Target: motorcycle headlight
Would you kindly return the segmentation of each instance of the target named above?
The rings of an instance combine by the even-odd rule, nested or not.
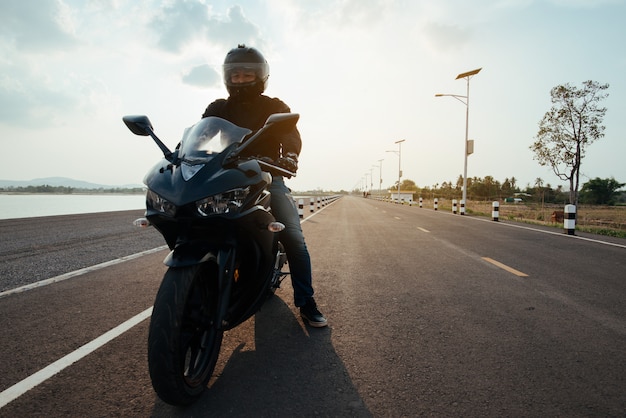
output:
[[[207,197],[196,202],[196,206],[199,213],[203,216],[207,216],[221,214],[225,214],[237,212],[244,202],[249,192],[249,188],[238,188],[222,193]]]
[[[148,207],[160,212],[169,216],[174,216],[176,213],[176,206],[149,189],[146,195],[146,201]]]

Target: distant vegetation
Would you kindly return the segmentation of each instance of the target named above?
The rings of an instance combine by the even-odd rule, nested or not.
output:
[[[561,204],[567,204],[570,199],[570,193],[561,186],[554,188],[549,184],[545,184],[541,178],[536,178],[534,186],[528,185],[524,188],[518,187],[515,177],[507,178],[502,182],[495,180],[491,175],[483,178],[476,177],[468,178],[468,201],[492,201],[497,200],[504,201],[518,198],[525,202]],[[583,184],[579,199],[581,204],[611,205],[626,205],[626,191],[619,191],[626,185],[612,178],[606,179],[594,178]],[[451,181],[419,188],[413,180],[406,179],[401,182],[401,191],[413,191],[413,201],[419,198],[460,199],[462,190],[463,179],[460,175],[456,182]],[[397,183],[382,192],[386,194],[394,193],[398,188]],[[379,191],[371,190],[370,194],[375,196]]]
[[[142,194],[145,192],[143,188],[139,187],[133,188],[99,188],[95,189],[85,188],[78,188],[62,186],[39,185],[39,186],[0,187],[0,193],[14,193],[35,194],[39,193],[52,194]]]

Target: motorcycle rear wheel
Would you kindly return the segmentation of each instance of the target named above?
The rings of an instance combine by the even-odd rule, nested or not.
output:
[[[153,387],[157,394],[164,402],[179,406],[188,405],[194,402],[205,390],[214,370],[222,343],[223,331],[215,322],[218,294],[218,274],[216,262],[208,262],[199,265],[183,267],[169,268],[165,275],[156,297],[150,324],[148,342],[148,356],[149,370]]]

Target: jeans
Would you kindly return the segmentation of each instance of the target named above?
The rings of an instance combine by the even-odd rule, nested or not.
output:
[[[314,291],[312,285],[312,273],[310,256],[305,242],[296,205],[281,176],[275,176],[269,188],[271,195],[271,206],[272,212],[277,221],[281,222],[285,225],[285,229],[279,233],[279,238],[285,249],[287,257],[294,294],[294,302],[297,307],[304,306],[308,298],[313,297]]]

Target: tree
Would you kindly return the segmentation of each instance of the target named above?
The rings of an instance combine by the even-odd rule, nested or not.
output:
[[[603,92],[610,86],[589,80],[584,82],[580,89],[569,84],[556,86],[551,91],[552,108],[546,113],[540,122],[536,140],[530,148],[535,154],[534,158],[543,166],[550,166],[555,174],[562,180],[568,180],[570,185],[570,204],[578,204],[578,197],[579,179],[581,163],[585,155],[586,147],[604,136],[605,127],[601,124],[607,109],[599,106],[599,102],[609,95]]]
[[[418,189],[417,185],[416,184],[413,180],[407,179],[402,180],[402,181],[400,185],[401,190],[408,191],[417,191]],[[398,182],[396,180],[395,185],[389,188],[390,191],[394,191],[394,189],[397,193],[398,186]]]
[[[614,204],[618,194],[617,191],[626,185],[626,183],[619,183],[614,178],[608,179],[601,179],[596,177],[595,179],[590,180],[582,186],[581,193],[581,200],[586,203],[595,204]]]

